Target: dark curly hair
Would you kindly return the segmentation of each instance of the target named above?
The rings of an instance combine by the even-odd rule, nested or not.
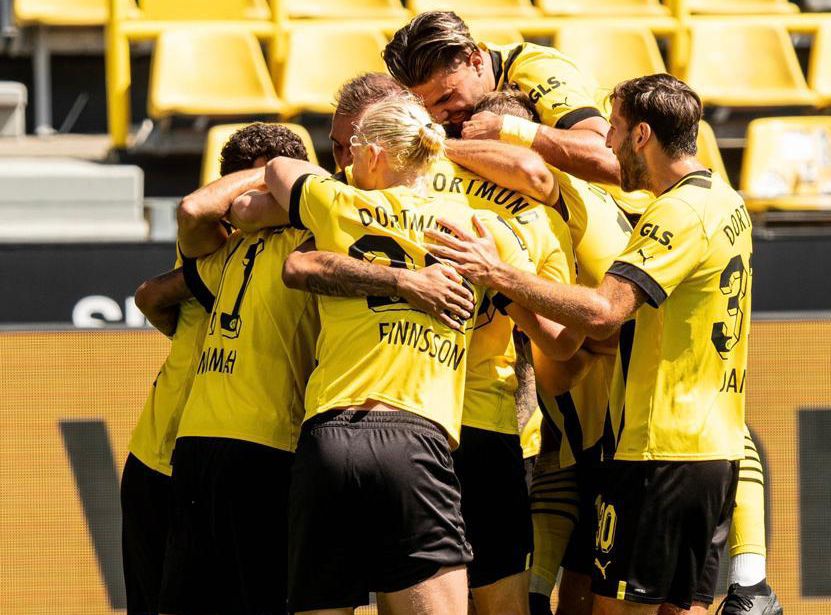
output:
[[[220,155],[220,172],[222,176],[241,170],[252,168],[257,159],[263,157],[269,160],[279,155],[302,160],[308,160],[308,153],[300,138],[293,132],[284,126],[277,124],[253,123],[235,132],[224,146]]]

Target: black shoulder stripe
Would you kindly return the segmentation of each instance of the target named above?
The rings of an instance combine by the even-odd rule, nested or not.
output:
[[[506,83],[508,79],[508,74],[513,64],[525,48],[526,44],[525,43],[521,43],[514,48],[511,52],[506,60],[502,69],[502,70],[504,72]]]
[[[197,263],[197,259],[183,256],[183,273],[186,285],[206,312],[210,313],[213,309],[215,298],[214,296],[204,283],[198,272]]]
[[[307,227],[303,224],[300,213],[300,201],[304,184],[307,179],[311,174],[304,174],[297,178],[292,187],[290,195],[289,214],[290,223],[293,228],[303,230],[307,230]]]
[[[706,179],[699,177],[693,177],[684,181],[676,187],[679,187],[689,185],[709,189],[712,187],[712,180]]]
[[[647,296],[647,303],[654,308],[658,308],[667,298],[667,294],[661,286],[646,272],[630,263],[619,261],[615,261],[610,268],[607,273],[629,280],[638,286]]]
[[[603,117],[599,110],[594,107],[583,107],[572,110],[560,118],[556,123],[555,128],[562,129],[569,129],[573,126],[582,121],[594,117]]]

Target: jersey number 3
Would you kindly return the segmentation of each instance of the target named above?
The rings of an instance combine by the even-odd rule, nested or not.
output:
[[[743,310],[744,300],[748,290],[749,281],[752,274],[752,254],[749,258],[746,268],[741,255],[736,255],[730,260],[720,276],[720,289],[722,294],[728,296],[727,305],[727,313],[730,318],[729,322],[722,321],[713,323],[711,340],[722,360],[726,360],[730,352],[741,339],[745,315]]]

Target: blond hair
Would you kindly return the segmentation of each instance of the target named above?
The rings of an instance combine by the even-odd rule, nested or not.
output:
[[[440,157],[444,154],[445,131],[441,125],[433,122],[425,108],[410,93],[391,96],[368,107],[356,127],[355,135],[365,143],[375,144],[384,150],[390,162],[392,170],[415,176],[420,175]]]

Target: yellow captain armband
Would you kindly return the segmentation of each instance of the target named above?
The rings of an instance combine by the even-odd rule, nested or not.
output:
[[[511,115],[504,115],[502,119],[502,126],[500,130],[500,141],[529,148],[532,146],[536,136],[539,124],[522,118]]]

